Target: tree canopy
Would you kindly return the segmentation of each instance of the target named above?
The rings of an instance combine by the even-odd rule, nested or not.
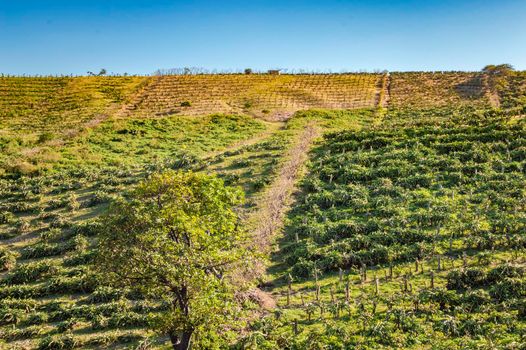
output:
[[[170,171],[153,175],[137,187],[131,194],[131,199],[115,202],[103,219],[103,228],[99,238],[97,266],[109,284],[120,286],[133,286],[148,296],[168,301],[171,308],[155,319],[155,328],[170,336],[174,349],[185,349],[189,347],[194,334],[199,334],[199,340],[217,336],[213,334],[219,325],[228,323],[228,315],[233,309],[228,275],[233,265],[247,253],[242,244],[244,236],[238,225],[238,217],[234,208],[242,202],[243,194],[241,190],[224,186],[223,181],[217,177],[189,172],[178,172]]]

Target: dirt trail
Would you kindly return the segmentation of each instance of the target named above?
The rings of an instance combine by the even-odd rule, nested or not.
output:
[[[295,143],[285,157],[285,162],[281,167],[275,180],[267,190],[262,195],[258,201],[259,205],[257,210],[248,218],[249,225],[254,228],[252,233],[253,243],[258,252],[267,255],[269,254],[272,246],[273,237],[283,226],[283,222],[284,216],[292,200],[292,195],[297,181],[300,175],[304,162],[307,160],[308,152],[314,140],[319,134],[318,128],[314,125],[307,125],[303,131],[297,135]],[[254,267],[254,277],[260,277],[264,272],[264,267],[262,263],[261,266]]]
[[[389,103],[390,95],[390,76],[389,72],[384,73],[378,81],[376,87],[375,98],[375,102],[374,104],[375,108],[387,108]]]
[[[274,236],[284,227],[284,216],[292,201],[292,196],[304,164],[307,159],[309,151],[315,138],[319,135],[319,129],[314,125],[307,125],[304,130],[297,135],[295,143],[285,156],[285,161],[281,167],[275,180],[261,196],[258,201],[259,205],[256,211],[249,216],[246,221],[249,227],[253,228],[251,244],[256,251],[267,257],[271,252]],[[265,259],[257,258],[241,267],[238,278],[244,281],[254,281],[264,276],[266,269]],[[242,297],[250,299],[259,304],[262,310],[268,311],[276,307],[276,303],[271,293],[256,288],[244,293]]]

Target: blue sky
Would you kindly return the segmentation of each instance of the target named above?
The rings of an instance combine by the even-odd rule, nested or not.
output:
[[[347,70],[477,70],[489,63],[510,63],[518,69],[526,69],[526,0],[487,1],[483,0],[338,1],[334,0],[316,1],[268,1],[260,0],[232,1],[90,0],[46,1],[0,0],[0,72],[12,74],[82,74],[105,67],[109,72],[147,74],[157,69],[189,66],[213,69],[242,69],[248,67],[259,69],[279,68]]]

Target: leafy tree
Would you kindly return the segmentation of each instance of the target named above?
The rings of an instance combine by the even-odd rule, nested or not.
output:
[[[238,226],[238,217],[233,207],[242,202],[242,193],[238,188],[225,187],[222,180],[214,176],[178,171],[170,171],[153,175],[134,190],[129,201],[122,200],[113,204],[102,220],[104,224],[99,238],[97,268],[112,286],[133,286],[148,296],[167,299],[171,306],[169,310],[157,316],[152,324],[157,330],[167,334],[170,338],[174,349],[188,349],[193,338],[201,340],[217,336],[214,332],[227,322],[235,309],[232,300],[232,284],[228,276],[234,266],[248,252],[241,246],[244,236]]]
[[[497,65],[488,65],[483,68],[482,71],[484,73],[495,76],[503,76],[507,75],[513,71],[514,69],[512,65],[508,64],[501,64]]]

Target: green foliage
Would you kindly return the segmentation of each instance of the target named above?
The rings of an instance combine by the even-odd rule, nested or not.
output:
[[[16,262],[16,254],[10,250],[4,247],[0,247],[0,271],[5,271],[10,270],[15,266]]]
[[[241,203],[242,193],[237,189],[225,187],[219,178],[188,172],[169,172],[153,175],[134,190],[129,201],[121,201],[114,203],[108,214],[102,218],[103,226],[99,239],[97,266],[105,280],[115,286],[129,285],[140,288],[147,295],[161,296],[171,303],[171,308],[156,317],[154,323],[157,329],[170,335],[173,340],[188,341],[195,331],[200,339],[225,321],[232,310],[232,298],[227,277],[231,268],[245,253],[240,244],[243,237],[238,228],[238,219],[233,207]],[[183,334],[183,338],[179,338],[178,334]]]

